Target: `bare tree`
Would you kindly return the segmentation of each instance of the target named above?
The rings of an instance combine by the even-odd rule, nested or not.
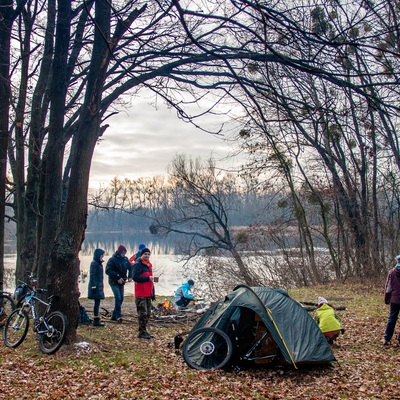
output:
[[[321,216],[326,218],[326,207],[331,201],[337,226],[336,236],[325,227],[322,233],[329,244],[336,275],[341,275],[339,265],[343,261],[352,275],[373,277],[381,272],[386,249],[379,233],[378,192],[379,171],[387,157],[392,156],[399,168],[399,149],[395,126],[398,122],[398,59],[399,49],[398,8],[388,1],[376,4],[362,2],[354,3],[310,4],[304,7],[294,7],[288,2],[276,3],[245,1],[230,1],[222,12],[213,1],[202,7],[194,1],[186,9],[175,3],[188,36],[204,52],[219,58],[220,63],[232,73],[226,93],[242,106],[249,122],[245,130],[247,142],[254,135],[252,152],[259,151],[260,158],[257,168],[276,164],[276,159],[293,160],[290,175],[287,161],[280,162],[280,167],[293,194],[306,186],[316,199],[319,173],[325,174],[325,185],[319,193],[331,193],[334,197],[320,198]],[[304,212],[304,198],[292,202],[313,275],[317,275],[313,252],[313,241]],[[213,34],[207,34],[206,24],[213,25]],[[229,56],[234,53],[242,55],[233,60]]]
[[[179,154],[172,162],[169,168],[170,182],[173,191],[165,192],[165,196],[159,197],[159,201],[151,207],[153,222],[152,227],[155,233],[167,235],[171,233],[187,236],[189,240],[188,254],[190,258],[200,254],[216,254],[220,252],[230,254],[235,262],[237,269],[231,268],[238,280],[250,285],[255,283],[255,276],[244,262],[239,250],[244,237],[234,231],[231,220],[233,212],[241,206],[241,198],[240,187],[232,176],[224,174],[216,168],[215,162],[211,159],[204,163],[199,159],[194,160]]]

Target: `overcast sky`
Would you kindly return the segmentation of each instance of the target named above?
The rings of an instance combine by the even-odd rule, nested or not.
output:
[[[142,177],[150,177],[158,175],[166,175],[166,166],[171,162],[175,155],[184,153],[189,156],[207,159],[212,154],[217,161],[225,158],[233,149],[219,137],[215,135],[208,134],[178,119],[175,109],[168,109],[163,103],[157,109],[150,105],[143,99],[136,102],[135,106],[130,109],[129,113],[125,111],[111,118],[107,122],[110,126],[106,131],[101,140],[96,146],[93,158],[90,177],[90,188],[96,190],[100,185],[105,186],[116,176],[122,179],[128,178],[132,180]],[[216,121],[213,127],[217,126]]]

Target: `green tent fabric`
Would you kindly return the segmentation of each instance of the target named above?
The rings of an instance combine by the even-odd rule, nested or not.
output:
[[[243,285],[239,285],[229,294],[215,303],[197,322],[192,331],[205,327],[211,327],[216,328],[226,333],[231,333],[232,326],[242,327],[254,320],[255,313],[261,319],[275,341],[286,362],[296,367],[299,365],[327,363],[336,360],[326,339],[313,319],[303,307],[293,299],[282,289],[267,287],[250,287]]]

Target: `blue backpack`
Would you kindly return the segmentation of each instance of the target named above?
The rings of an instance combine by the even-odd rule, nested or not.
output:
[[[79,304],[80,313],[79,314],[79,323],[82,324],[90,324],[91,322],[91,320],[88,315],[86,310],[83,306]]]

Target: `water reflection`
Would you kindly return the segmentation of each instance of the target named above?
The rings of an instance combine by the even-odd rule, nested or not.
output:
[[[102,248],[108,254],[114,253],[119,244],[123,244],[127,249],[129,254],[133,254],[137,252],[139,244],[143,243],[151,250],[152,254],[159,254],[168,255],[181,254],[181,250],[184,242],[176,236],[170,235],[166,238],[156,236],[146,232],[139,233],[113,232],[86,232],[81,254],[86,255],[91,255],[96,248]]]
[[[129,257],[137,252],[139,244],[144,243],[152,251],[150,260],[153,265],[154,275],[160,277],[159,283],[156,283],[156,294],[164,296],[171,296],[178,285],[185,279],[183,267],[183,262],[179,262],[179,246],[182,245],[178,240],[171,239],[159,238],[149,233],[143,233],[139,234],[135,233],[129,234],[122,232],[86,232],[85,239],[79,256],[81,273],[79,287],[81,293],[81,297],[87,297],[88,276],[94,251],[97,247],[105,250],[104,265],[104,269],[108,260],[116,250],[119,244],[123,244],[128,250],[127,256]],[[14,275],[16,259],[15,250],[5,256],[5,264],[4,289],[12,292],[14,289]],[[108,283],[108,276],[104,276],[105,296],[112,296],[112,292]],[[133,294],[133,282],[126,285],[125,292],[127,296]],[[12,245],[8,248],[12,249]]]

